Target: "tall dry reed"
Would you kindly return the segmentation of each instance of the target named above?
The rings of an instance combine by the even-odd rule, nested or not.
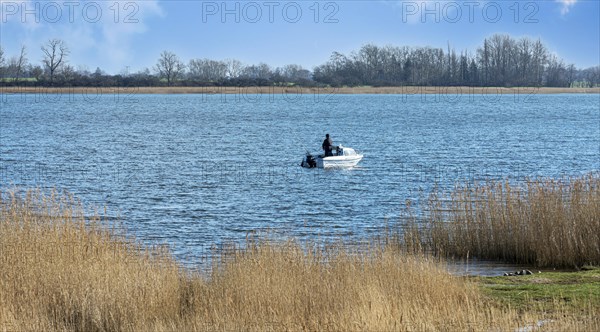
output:
[[[350,255],[342,247],[326,252],[309,250],[292,242],[285,244],[270,244],[264,241],[250,243],[247,250],[229,255],[207,275],[194,274],[181,268],[165,249],[143,247],[133,241],[124,239],[97,218],[85,218],[79,205],[72,197],[57,194],[45,195],[30,191],[26,194],[3,193],[0,198],[0,330],[76,331],[221,330],[484,330],[519,326],[532,319],[495,306],[481,296],[476,286],[463,279],[449,275],[445,270],[426,256],[407,256],[390,249],[378,249],[362,255]]]
[[[522,185],[516,186],[507,181],[463,186],[456,189],[448,195],[441,193],[432,193],[427,211],[425,228],[412,225],[403,237],[403,245],[420,249],[427,248],[439,254],[463,257],[471,256],[487,259],[499,259],[504,261],[550,267],[579,267],[586,264],[600,265],[600,177],[591,174],[578,178],[567,178],[560,180],[530,180]]]
[[[168,322],[181,315],[180,308],[173,299],[179,297],[181,276],[177,266],[167,253],[159,249],[147,249],[131,241],[119,239],[115,232],[100,223],[97,217],[89,219],[84,218],[83,211],[73,197],[56,193],[46,196],[36,192],[29,192],[25,195],[5,193],[0,204],[0,317],[1,325],[9,330],[71,330],[90,331],[131,329],[141,322],[153,326],[153,322]]]
[[[465,279],[449,275],[444,268],[427,256],[406,255],[389,248],[373,249],[362,254],[350,254],[343,248],[324,251],[309,250],[292,242],[285,244],[271,244],[267,241],[251,242],[246,250],[225,256],[208,275],[195,274],[182,269],[167,251],[157,248],[145,248],[133,241],[124,239],[97,218],[86,218],[77,202],[72,197],[56,194],[46,195],[30,192],[26,194],[0,194],[0,330],[73,331],[228,330],[345,330],[503,330],[529,324],[536,319],[490,303],[482,296],[476,286]]]

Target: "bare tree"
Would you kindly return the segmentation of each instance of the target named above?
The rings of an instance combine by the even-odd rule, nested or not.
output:
[[[589,73],[587,76],[588,80],[590,83],[590,87],[600,86],[600,66],[596,66],[591,68],[590,67]]]
[[[533,77],[535,78],[534,85],[537,86],[542,86],[542,82],[545,66],[547,65],[548,55],[547,49],[545,47],[539,38],[533,45],[532,53],[532,57],[534,66]]]
[[[532,41],[528,38],[521,38],[518,42],[516,46],[516,50],[517,58],[516,67],[517,77],[516,84],[523,86],[527,85],[533,72],[532,55]]]
[[[233,59],[227,59],[224,61],[227,67],[227,76],[229,79],[236,78],[240,76],[244,66],[239,60]]]
[[[48,41],[46,45],[42,46],[41,49],[44,54],[43,60],[42,61],[48,70],[50,75],[50,82],[52,85],[54,78],[55,74],[58,68],[66,62],[66,58],[69,53],[69,51],[63,40],[58,39],[53,39]]]
[[[267,80],[270,79],[273,73],[269,65],[264,63],[260,63],[257,65],[252,65],[244,67],[240,74],[243,77],[250,79],[263,79]]]
[[[576,80],[576,68],[567,68],[562,60],[549,61],[549,53],[540,41],[535,42],[527,38],[515,39],[507,35],[494,35],[483,40],[483,45],[477,48],[476,52],[472,55],[465,51],[458,54],[449,46],[446,52],[440,48],[422,47],[379,47],[369,44],[347,55],[334,52],[328,62],[315,68],[313,78],[315,82],[337,86],[373,85],[377,84],[442,85],[522,86],[538,86],[548,83],[559,86],[568,86]],[[293,68],[281,68],[275,73],[285,78]],[[244,72],[255,73],[259,70],[253,66]],[[588,83],[592,78],[585,79]]]
[[[5,62],[4,55],[4,51],[0,45],[0,81],[3,77],[4,67],[4,60]]]
[[[568,87],[572,87],[574,81],[577,70],[574,64],[570,64],[567,68],[567,81]]]
[[[26,47],[25,45],[22,45],[21,49],[20,54],[19,56],[12,59],[11,62],[11,68],[12,66],[14,71],[13,82],[17,82],[19,80],[24,68],[27,64],[28,60],[26,56],[27,56]]]
[[[37,82],[38,80],[39,82],[41,75],[42,77],[43,71],[43,70],[40,66],[36,65],[30,69],[30,72],[31,76],[35,78]]]
[[[307,70],[301,67],[303,66],[293,64],[291,64],[284,66],[281,70],[281,75],[285,78],[289,80],[305,79],[309,79],[309,72],[307,75]]]
[[[172,82],[184,74],[185,66],[183,62],[173,53],[164,50],[161,54],[157,64],[156,63],[155,69],[158,73],[161,78],[167,78],[167,85],[171,86]]]
[[[217,81],[225,79],[227,76],[227,72],[228,68],[226,63],[222,61],[218,61],[207,59],[191,59],[188,66],[189,72],[189,77],[193,79],[204,81]]]
[[[72,81],[75,77],[77,72],[76,71],[72,66],[68,65],[64,65],[61,70],[61,73],[64,78],[66,82]]]

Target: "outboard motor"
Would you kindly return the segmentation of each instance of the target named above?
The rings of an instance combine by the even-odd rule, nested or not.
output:
[[[317,165],[316,161],[312,155],[308,153],[301,164],[302,167],[311,168],[315,168]]]
[[[310,168],[315,168],[317,165],[316,161],[312,155],[308,155],[307,158],[307,162]]]

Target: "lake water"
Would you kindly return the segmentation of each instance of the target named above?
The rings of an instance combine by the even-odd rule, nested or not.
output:
[[[15,186],[68,189],[89,206],[95,206],[118,218],[138,238],[148,243],[169,243],[182,260],[191,261],[203,255],[210,245],[233,241],[242,242],[249,231],[270,229],[275,234],[306,239],[343,239],[348,241],[368,239],[399,219],[409,198],[418,205],[436,183],[443,188],[450,188],[455,182],[507,178],[517,181],[526,177],[576,175],[600,170],[600,99],[598,95],[374,95],[254,95],[248,94],[226,95],[0,95],[0,190]],[[306,150],[318,152],[325,133],[330,133],[335,144],[353,147],[366,155],[358,168],[346,170],[302,169],[299,164]]]

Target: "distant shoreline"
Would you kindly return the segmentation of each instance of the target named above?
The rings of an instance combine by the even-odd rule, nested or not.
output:
[[[312,87],[247,86],[249,87],[55,87],[0,87],[0,94],[55,94],[59,93],[68,94],[186,94],[403,94],[407,95],[416,94],[446,94],[450,95],[463,94],[499,94],[503,95],[520,94],[526,95],[547,94],[590,93],[600,94],[600,87],[592,88],[514,87],[510,88],[500,87],[466,87],[442,86],[438,87],[428,86],[370,87],[342,87],[338,88]]]

